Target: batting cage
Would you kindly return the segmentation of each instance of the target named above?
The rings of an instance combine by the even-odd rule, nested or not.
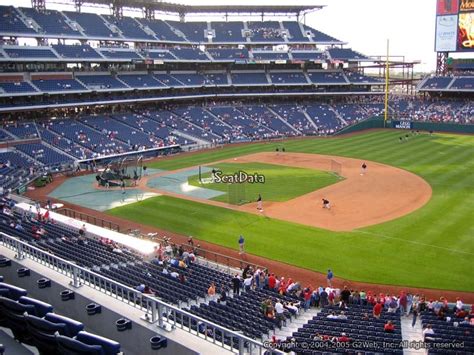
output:
[[[342,163],[339,162],[333,159],[331,159],[330,164],[330,171],[337,175],[341,176],[342,174]]]
[[[120,186],[122,180],[124,181],[126,186],[134,186],[141,179],[143,172],[143,156],[134,157],[127,157],[119,158],[110,162],[100,174],[97,178],[100,185],[109,187]]]
[[[244,183],[232,183],[228,184],[228,203],[230,204],[237,205],[241,205],[245,204],[249,202],[247,199],[246,194],[246,184]]]

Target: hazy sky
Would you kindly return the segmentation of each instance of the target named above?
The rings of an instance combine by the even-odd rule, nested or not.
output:
[[[375,55],[386,54],[386,38],[390,39],[391,54],[405,55],[408,60],[419,60],[423,63],[418,70],[434,70],[435,66],[434,38],[435,24],[436,0],[323,0],[319,1],[265,0],[234,0],[230,1],[222,0],[185,0],[176,2],[191,4],[257,4],[308,4],[327,5],[324,9],[308,15],[306,21],[308,25],[348,43],[350,47],[368,55]],[[31,6],[31,0],[0,0],[1,5]],[[61,1],[47,0],[47,7],[51,9],[63,9],[56,3]],[[84,12],[89,11],[84,6]],[[97,12],[103,12],[99,10],[93,9]],[[204,20],[201,16],[200,20]]]

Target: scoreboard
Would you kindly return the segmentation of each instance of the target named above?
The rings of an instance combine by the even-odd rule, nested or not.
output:
[[[461,52],[474,51],[474,0],[437,0],[436,22],[435,49],[436,52]]]

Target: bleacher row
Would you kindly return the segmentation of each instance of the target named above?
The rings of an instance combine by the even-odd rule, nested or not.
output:
[[[54,312],[53,306],[34,298],[28,296],[27,290],[15,286],[4,282],[0,275],[0,327],[9,328],[17,342],[36,347],[41,354],[75,354],[84,353],[91,354],[114,355],[120,353],[120,343],[85,331],[82,323]],[[8,347],[4,349],[7,354],[14,353]]]
[[[403,352],[401,345],[402,338],[400,317],[400,313],[390,313],[384,312],[379,320],[372,317],[365,317],[366,314],[370,314],[372,310],[372,306],[367,306],[352,304],[344,312],[347,319],[333,319],[327,318],[328,314],[335,312],[340,313],[339,306],[328,306],[322,309],[319,314],[285,340],[290,343],[294,341],[295,346],[288,349],[300,354],[319,354],[316,346],[311,348],[315,350],[308,350],[301,346],[301,344],[312,344],[315,342],[323,342],[323,339],[314,339],[319,337],[326,338],[340,338],[342,333],[350,340],[346,343],[339,341],[334,341],[333,345],[328,339],[327,344],[321,344],[320,348],[328,352],[335,353],[387,353],[402,354]],[[395,327],[394,332],[388,333],[384,331],[384,325],[387,321],[391,321]],[[366,346],[351,346],[351,342],[359,345],[365,342]]]
[[[243,48],[232,48],[210,47],[204,50],[197,47],[174,47],[154,49],[136,49],[117,47],[106,47],[92,48],[89,44],[71,45],[58,44],[50,46],[26,46],[4,45],[0,46],[0,62],[35,61],[51,62],[60,61],[103,62],[128,62],[140,60],[157,60],[163,62],[235,62],[242,64],[256,62],[278,61],[280,64],[283,60],[287,62],[296,61],[309,61],[321,63],[329,63],[333,61],[358,61],[369,60],[367,57],[349,48],[330,48],[325,51],[321,51],[313,49],[293,49],[278,51],[257,48],[250,50]]]
[[[425,92],[433,91],[450,91],[454,92],[467,91],[474,92],[474,74],[470,73],[460,73],[460,74],[448,76],[436,76],[428,77],[419,84],[418,89],[420,92],[427,91]]]
[[[108,15],[100,15],[95,13],[48,10],[41,12],[31,8],[15,8],[11,6],[0,6],[0,35],[11,35],[27,37],[52,37],[82,39],[97,39],[115,41],[131,41],[199,44],[207,43],[315,43],[340,44],[340,41],[310,27],[294,21],[276,21],[254,22],[237,21],[233,22],[185,22],[165,20],[149,20],[142,18],[134,18],[125,16],[121,19]]]
[[[179,88],[221,87],[236,86],[286,86],[337,85],[342,86],[359,85],[382,85],[380,79],[370,77],[357,73],[346,73],[342,71],[309,71],[305,72],[301,70],[276,70],[268,72],[260,71],[243,71],[199,73],[195,72],[156,72],[120,73],[114,76],[107,72],[93,73],[78,73],[74,75],[67,73],[63,75],[44,77],[32,75],[32,80],[25,80],[17,75],[13,76],[5,75],[0,77],[0,96],[17,95],[27,95],[45,93],[83,93],[95,91],[122,91]]]

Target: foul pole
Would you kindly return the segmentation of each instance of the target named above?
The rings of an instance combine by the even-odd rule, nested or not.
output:
[[[385,79],[385,91],[384,120],[384,127],[386,127],[386,122],[388,118],[388,109],[389,89],[389,39],[387,39],[387,49],[386,58]]]

